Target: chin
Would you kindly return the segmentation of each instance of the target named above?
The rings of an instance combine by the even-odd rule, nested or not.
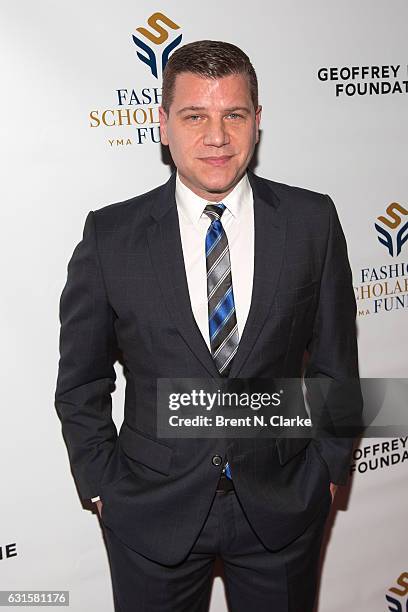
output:
[[[211,193],[223,193],[229,189],[230,189],[236,180],[236,174],[228,176],[215,176],[211,178],[207,176],[203,179],[202,184],[204,189]]]

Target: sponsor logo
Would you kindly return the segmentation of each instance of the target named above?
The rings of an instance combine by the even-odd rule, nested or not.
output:
[[[408,460],[408,437],[400,437],[376,443],[370,444],[357,448],[353,451],[352,460],[350,467],[350,474],[356,473],[361,474],[365,474],[370,472],[393,467],[394,465],[398,465]]]
[[[114,90],[113,98],[110,106],[106,108],[94,108],[89,113],[89,125],[91,129],[106,134],[105,143],[109,148],[120,149],[133,145],[160,144],[159,115],[158,110],[161,103],[162,90],[161,83],[162,74],[171,53],[181,43],[182,37],[180,25],[168,16],[161,12],[154,12],[147,20],[146,27],[142,26],[136,28],[136,32],[129,37],[129,49],[133,55],[136,45],[136,55],[141,64],[146,67],[146,73],[151,81],[137,87],[121,87]]]
[[[135,35],[131,35],[136,46],[140,49],[137,53],[138,58],[150,68],[151,73],[155,78],[159,78],[159,65],[162,73],[164,69],[170,54],[181,42],[182,38],[182,34],[180,34],[163,48],[163,44],[166,43],[169,37],[169,29],[178,31],[181,27],[161,12],[156,12],[149,17],[147,22],[151,30],[144,27],[139,27],[135,29],[154,46],[150,46],[146,41]]]
[[[17,545],[14,541],[14,543],[4,544],[6,545],[0,545],[0,561],[3,561],[10,558],[17,556]]]
[[[393,202],[386,207],[384,214],[379,215],[373,225],[376,231],[378,241],[387,252],[389,257],[393,258],[393,262],[378,266],[361,268],[359,272],[359,284],[354,287],[359,317],[374,314],[389,312],[408,308],[408,263],[395,261],[403,252],[408,241],[408,209],[399,203]]]
[[[403,572],[397,579],[394,585],[388,589],[388,591],[385,596],[387,603],[387,610],[390,612],[408,612],[408,572]]]
[[[403,67],[402,63],[392,65],[362,65],[322,67],[317,69],[317,78],[320,83],[333,83],[335,96],[341,98],[349,98],[365,96],[408,94],[408,65]]]
[[[403,220],[408,214],[408,210],[398,203],[394,202],[389,205],[386,209],[387,216],[382,215],[376,218],[380,223],[374,223],[375,227],[378,233],[378,241],[385,246],[390,256],[395,257],[399,255],[403,246],[408,241],[408,220]]]

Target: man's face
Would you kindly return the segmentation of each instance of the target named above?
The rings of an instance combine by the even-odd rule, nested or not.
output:
[[[159,108],[161,140],[163,144],[168,146],[182,182],[198,195],[210,201],[219,201],[230,192],[242,177],[250,161],[259,138],[259,126],[261,115],[261,106],[255,111],[252,101],[247,77],[241,73],[214,79],[202,77],[189,72],[176,75],[173,100],[167,116],[162,107]]]

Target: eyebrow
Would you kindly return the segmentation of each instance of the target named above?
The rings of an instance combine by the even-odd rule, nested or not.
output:
[[[183,112],[190,111],[199,111],[206,110],[206,107],[200,106],[196,106],[192,105],[192,106],[183,107],[183,108],[179,110],[176,114],[182,114]],[[222,109],[222,112],[227,112],[244,111],[250,114],[250,110],[248,107],[240,106],[236,106],[238,107],[234,107]]]

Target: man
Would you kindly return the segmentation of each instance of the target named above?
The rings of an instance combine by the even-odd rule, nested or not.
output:
[[[305,353],[309,354],[305,377],[325,377],[335,381],[359,377],[355,324],[356,308],[345,240],[332,199],[325,195],[263,179],[247,170],[259,137],[261,107],[258,103],[257,77],[248,57],[234,45],[216,41],[199,41],[181,47],[171,55],[164,73],[160,124],[162,144],[168,146],[177,170],[165,184],[133,199],[88,212],[83,237],[72,255],[60,305],[61,330],[56,405],[81,498],[96,500],[107,541],[116,606],[122,612],[137,610],[187,612],[208,610],[214,559],[219,555],[224,562],[226,594],[232,611],[309,612],[315,601],[318,560],[324,526],[336,486],[347,482],[352,440],[335,437],[324,439],[158,438],[156,426],[157,378],[233,378],[300,377]],[[120,350],[126,379],[125,416],[118,436],[111,415],[111,395],[115,379],[114,363]],[[362,406],[357,402],[343,410],[358,413]]]

